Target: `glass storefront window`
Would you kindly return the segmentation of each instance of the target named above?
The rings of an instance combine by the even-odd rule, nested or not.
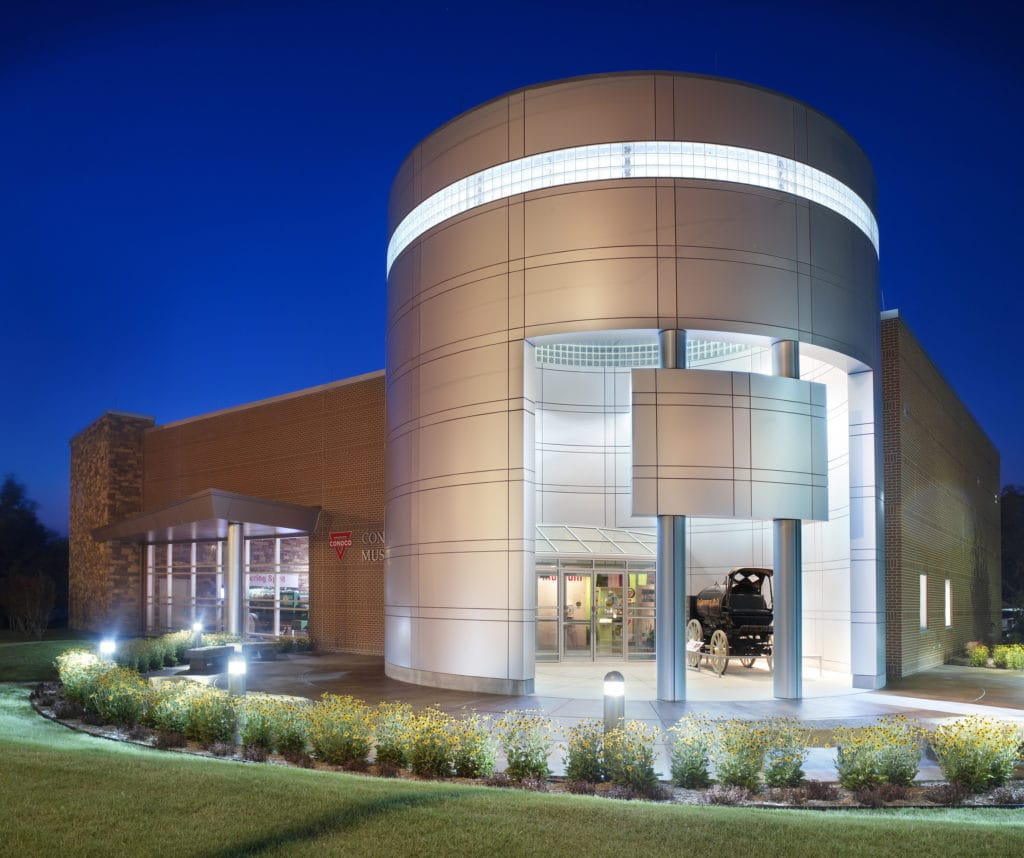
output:
[[[185,629],[198,619],[207,631],[222,631],[224,627],[224,543],[221,539],[195,542],[159,543],[146,545],[146,631],[156,633]],[[247,538],[245,548],[244,592],[247,633],[251,635],[307,635],[309,610],[309,541],[307,536]]]

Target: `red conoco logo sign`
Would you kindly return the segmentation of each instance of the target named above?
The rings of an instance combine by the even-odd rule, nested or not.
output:
[[[343,559],[346,549],[352,545],[352,531],[345,532],[334,532],[329,534],[329,544],[336,550],[339,560]]]

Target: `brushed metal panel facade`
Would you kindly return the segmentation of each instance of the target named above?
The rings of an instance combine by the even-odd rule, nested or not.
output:
[[[828,471],[825,385],[791,379],[733,372],[633,369],[633,476],[634,514],[641,515],[674,515],[777,519],[828,520]]]

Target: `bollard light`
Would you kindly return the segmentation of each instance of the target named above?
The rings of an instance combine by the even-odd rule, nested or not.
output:
[[[198,648],[202,646],[203,623],[197,620],[192,625],[192,645],[194,648]]]
[[[624,720],[625,684],[623,675],[617,671],[609,671],[604,678],[604,729],[606,733],[611,730],[621,726],[622,721]]]
[[[228,661],[228,690],[231,695],[236,696],[245,696],[246,692],[246,684],[247,662],[243,655],[232,655]]]
[[[116,646],[114,639],[110,638],[102,640],[99,645],[99,651],[101,655],[107,658],[110,658],[115,654]]]

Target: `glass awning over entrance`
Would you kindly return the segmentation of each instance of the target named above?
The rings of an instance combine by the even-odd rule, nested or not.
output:
[[[535,551],[537,555],[548,555],[586,557],[600,556],[612,557],[654,558],[656,554],[656,534],[650,531],[589,526],[571,525],[537,524]]]

